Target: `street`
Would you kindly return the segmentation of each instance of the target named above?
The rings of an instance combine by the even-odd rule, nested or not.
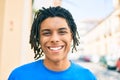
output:
[[[78,65],[79,63],[80,65],[85,67],[89,69],[96,75],[97,79],[98,80],[120,80],[120,73],[117,72],[112,70],[109,70],[102,66],[97,63],[86,62],[82,62],[78,61],[80,62],[77,61]]]

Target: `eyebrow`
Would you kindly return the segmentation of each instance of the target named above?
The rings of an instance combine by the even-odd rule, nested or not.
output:
[[[50,29],[45,29],[41,30],[41,32],[48,31],[50,31]],[[60,28],[57,30],[67,30],[67,28],[63,27],[64,28]]]
[[[45,29],[41,30],[41,32],[48,31],[50,31],[50,29]]]
[[[67,30],[67,28],[59,28],[59,30]]]

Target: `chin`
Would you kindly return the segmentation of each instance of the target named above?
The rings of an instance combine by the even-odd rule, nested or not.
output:
[[[49,61],[56,62],[60,62],[66,60],[65,58],[52,58],[48,60],[51,60]]]
[[[53,62],[58,62],[63,60],[59,58],[58,58],[56,59],[52,59]]]

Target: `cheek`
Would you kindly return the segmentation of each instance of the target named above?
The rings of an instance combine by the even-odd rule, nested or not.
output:
[[[70,36],[67,37],[69,38],[67,38],[69,42],[73,42],[72,41],[73,38],[71,34]]]
[[[45,42],[46,44],[46,41],[47,39],[43,37],[41,37],[40,40],[41,47]]]
[[[65,38],[67,45],[71,46],[72,41],[72,37],[70,36],[71,37],[67,37]]]

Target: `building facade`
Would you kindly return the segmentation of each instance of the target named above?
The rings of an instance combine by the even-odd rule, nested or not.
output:
[[[114,10],[114,11],[103,20],[96,26],[92,30],[88,32],[86,36],[84,37],[85,43],[85,48],[84,46],[85,52],[84,50],[85,54],[96,54],[100,56],[105,55],[117,55],[115,56],[120,57],[120,0],[113,0]]]

